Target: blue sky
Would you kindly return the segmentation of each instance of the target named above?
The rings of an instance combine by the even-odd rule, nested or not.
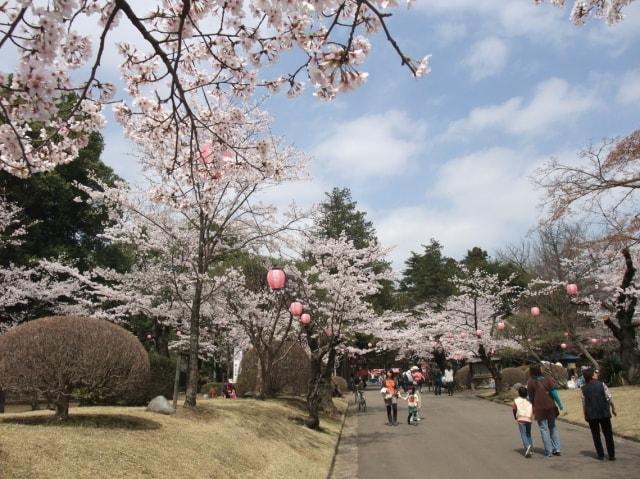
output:
[[[396,247],[391,257],[398,268],[409,253],[435,237],[443,243],[447,254],[458,257],[477,244],[492,253],[509,242],[518,242],[537,221],[539,194],[531,185],[530,174],[552,155],[574,162],[577,150],[604,137],[621,135],[640,127],[640,1],[630,4],[625,22],[609,28],[602,20],[593,20],[579,28],[568,22],[569,8],[562,9],[546,4],[536,7],[531,0],[418,0],[412,10],[399,9],[388,23],[406,52],[415,58],[432,53],[432,74],[417,80],[401,67],[393,51],[380,36],[373,39],[373,50],[363,70],[371,73],[368,81],[361,89],[328,103],[320,102],[308,92],[294,101],[278,95],[265,105],[275,118],[275,131],[315,157],[312,169],[313,181],[281,187],[276,196],[278,204],[285,205],[293,199],[304,206],[319,201],[332,186],[350,187],[355,198],[373,221],[383,244]],[[128,179],[136,179],[135,159],[127,155],[131,150],[112,121],[105,133],[108,146],[103,159]]]

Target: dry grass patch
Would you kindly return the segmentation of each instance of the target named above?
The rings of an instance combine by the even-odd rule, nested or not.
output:
[[[640,440],[640,395],[640,387],[636,386],[624,386],[610,389],[617,408],[618,416],[612,419],[613,428],[614,432],[623,436]],[[559,392],[565,407],[565,411],[561,414],[561,418],[580,424],[585,424],[579,390],[563,390]]]
[[[22,478],[38,479],[99,478],[154,478],[158,477],[205,478],[326,478],[340,426],[340,418],[323,418],[323,432],[312,431],[296,423],[292,418],[304,415],[301,401],[282,401],[226,400],[201,400],[197,409],[192,411],[179,408],[176,415],[166,416],[146,412],[143,408],[105,407],[72,408],[71,419],[66,425],[52,422],[50,410],[0,416],[0,475],[1,479]],[[335,401],[341,411],[346,407],[343,401]]]

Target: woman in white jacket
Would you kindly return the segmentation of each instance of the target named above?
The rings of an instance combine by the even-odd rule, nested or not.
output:
[[[452,366],[449,364],[445,370],[444,373],[443,381],[447,390],[449,396],[453,396],[455,386],[454,377],[454,372]]]

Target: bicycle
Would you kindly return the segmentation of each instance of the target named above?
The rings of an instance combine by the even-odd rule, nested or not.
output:
[[[360,389],[356,389],[355,394],[355,401],[358,407],[358,411],[361,412],[366,412],[366,400],[364,394]]]

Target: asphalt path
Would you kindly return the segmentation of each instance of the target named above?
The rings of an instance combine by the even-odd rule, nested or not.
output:
[[[524,458],[518,429],[509,407],[466,395],[434,397],[430,392],[422,395],[424,419],[416,426],[407,426],[407,407],[404,401],[399,402],[399,426],[386,426],[386,411],[380,393],[372,390],[366,392],[368,410],[364,413],[356,412],[354,441],[357,451],[357,479],[451,478],[498,479],[620,478],[631,479],[640,478],[640,443],[616,438],[616,462],[597,460],[589,429],[559,421],[562,456],[549,458],[544,457],[538,425],[533,426],[534,455],[531,459]]]

